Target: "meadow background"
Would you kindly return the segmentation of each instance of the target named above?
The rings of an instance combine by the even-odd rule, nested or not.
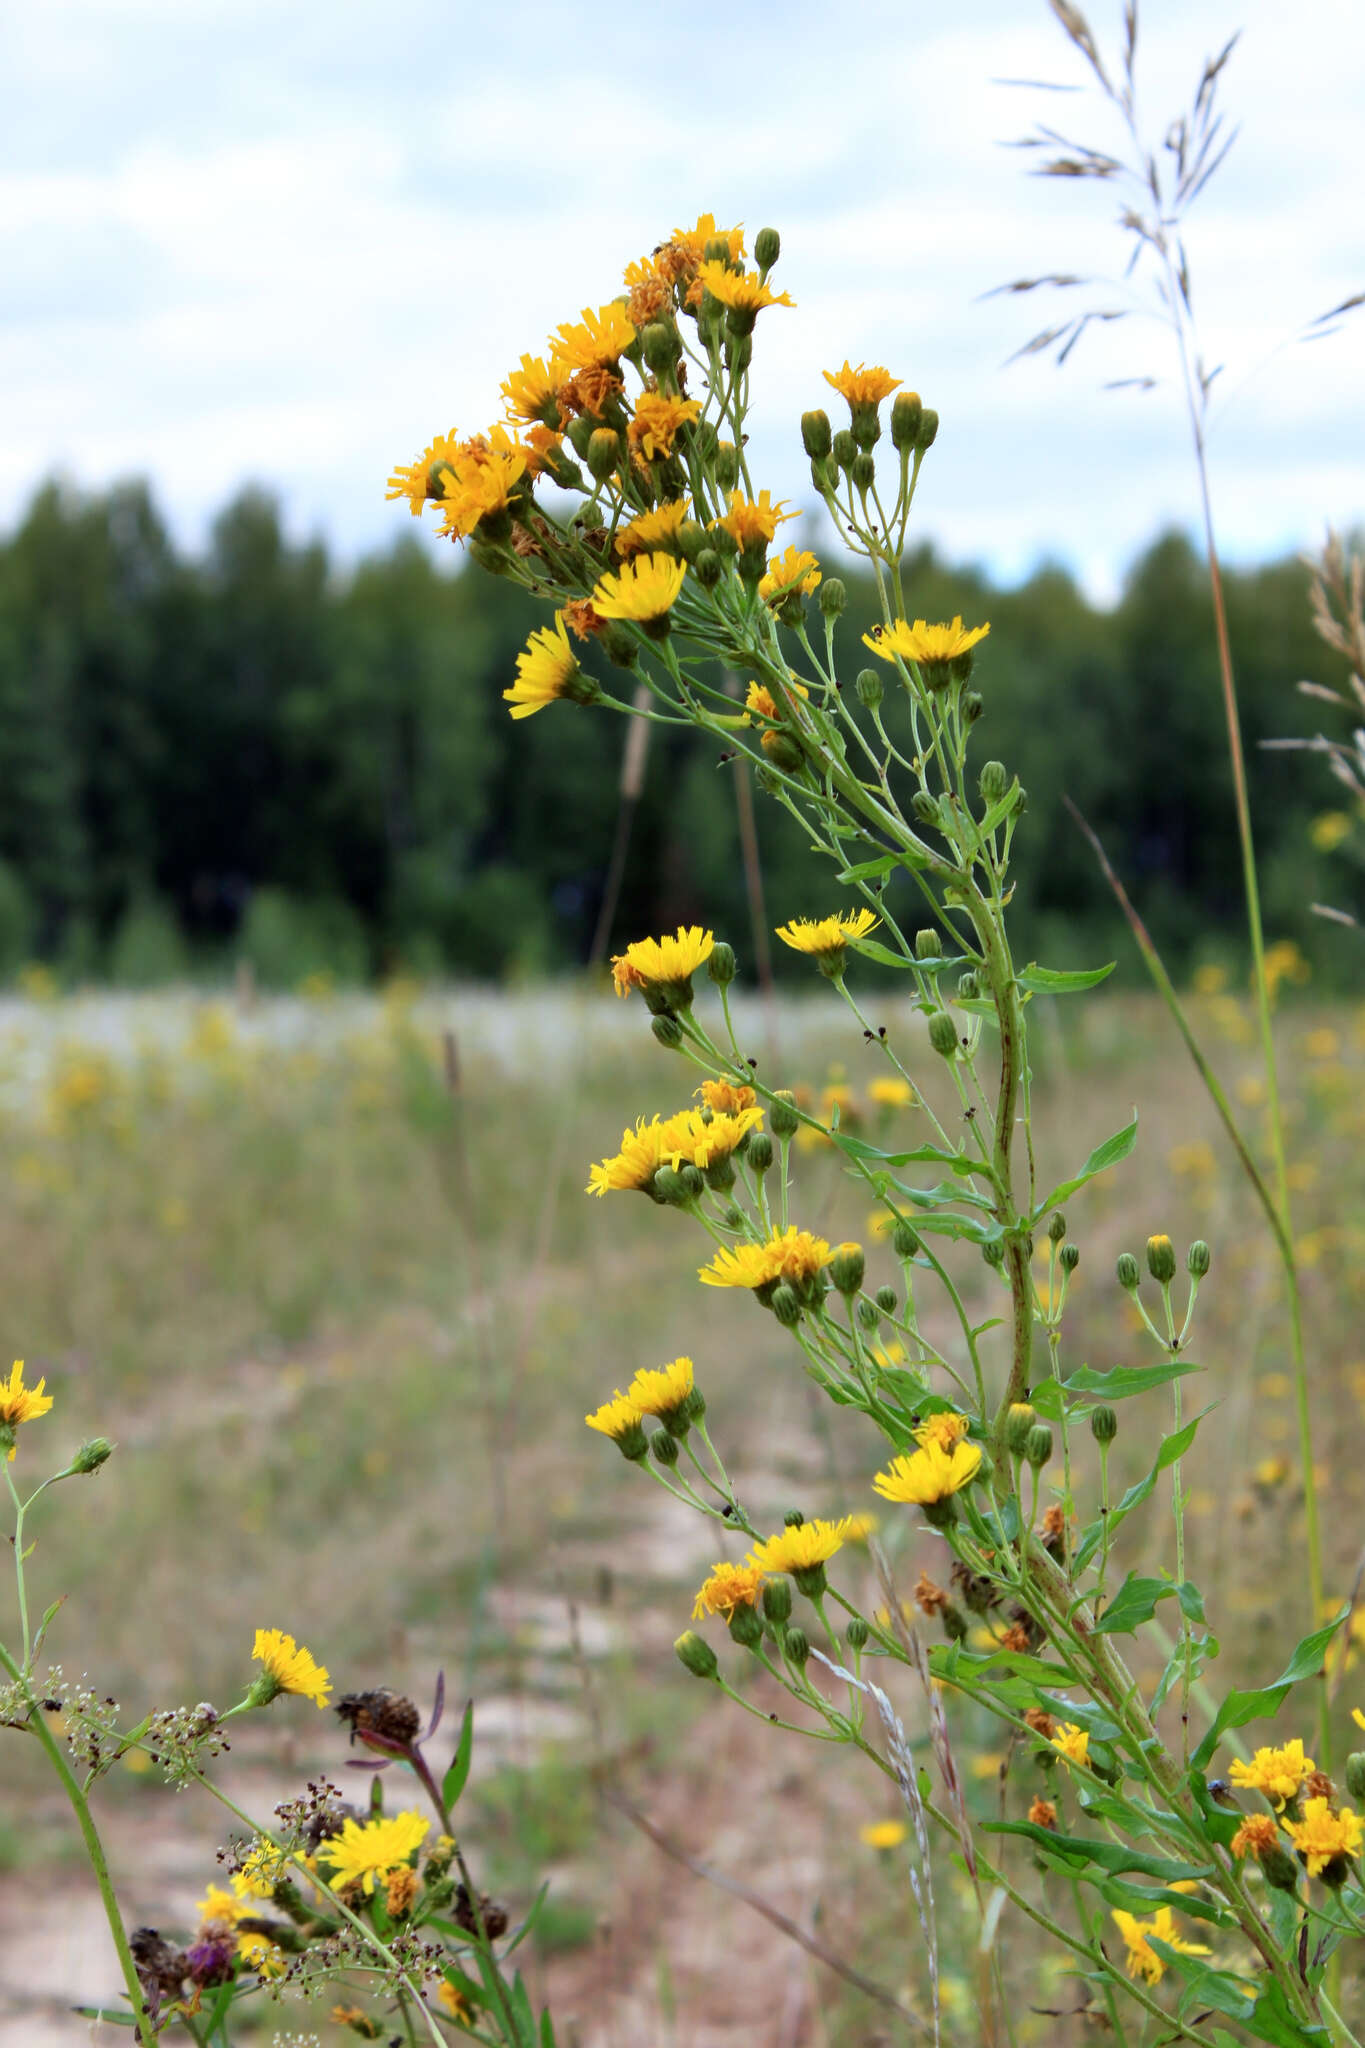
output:
[[[622,809],[620,735],[564,708],[512,728],[499,697],[534,618],[522,599],[414,535],[381,486],[450,413],[482,423],[507,365],[698,207],[782,227],[805,340],[778,339],[765,481],[800,499],[799,414],[845,354],[889,362],[945,413],[906,589],[914,611],[990,619],[982,741],[1029,789],[1018,849],[1020,956],[1064,968],[1120,962],[1104,992],[1038,1007],[1039,1116],[1062,1172],[1137,1105],[1138,1154],[1068,1207],[1082,1259],[1066,1352],[1103,1365],[1143,1358],[1112,1264],[1156,1230],[1213,1244],[1196,1343],[1211,1375],[1189,1538],[1229,1682],[1265,1676],[1299,1635],[1301,1521],[1279,1277],[1262,1224],[1062,798],[1090,819],[1180,981],[1220,1074],[1255,1132],[1263,1109],[1206,575],[1191,541],[1168,394],[1098,396],[1118,343],[1065,373],[1000,366],[1029,330],[988,288],[1057,254],[1058,195],[1021,182],[995,145],[1018,121],[988,81],[1067,69],[1044,10],[995,1],[950,32],[925,9],[868,8],[860,41],[797,5],[782,37],[703,5],[691,27],[700,57],[667,110],[646,100],[657,58],[618,53],[636,184],[625,199],[610,137],[570,147],[562,105],[596,90],[595,64],[538,5],[480,25],[418,6],[401,32],[362,8],[206,7],[198,21],[148,5],[56,8],[10,29],[0,248],[19,287],[0,325],[0,364],[17,423],[0,460],[0,1338],[58,1398],[23,1449],[108,1434],[117,1456],[40,1525],[32,1570],[48,1597],[68,1593],[52,1653],[127,1708],[237,1695],[256,1626],[293,1630],[350,1690],[376,1684],[477,1703],[469,1840],[489,1887],[518,1911],[550,1880],[528,1969],[578,2048],[791,2048],[900,2039],[877,2001],[640,1833],[633,1804],[686,1855],[770,1903],[826,1951],[900,1996],[915,1923],[903,1871],[861,1840],[878,1788],[710,1701],[671,1655],[711,1549],[704,1533],[581,1423],[638,1366],[691,1352],[738,1485],[765,1515],[871,1507],[867,1452],[797,1374],[775,1327],[696,1286],[697,1250],[675,1216],[581,1191],[627,1119],[676,1105],[686,1085],[589,956],[685,921],[711,925],[741,956],[741,1029],[769,1079],[849,1102],[877,1130],[868,1048],[789,958],[763,1000],[732,784],[690,739],[650,745],[639,802]],[[1199,6],[1151,17],[1155,92],[1246,23],[1235,86],[1248,130],[1203,219],[1210,327],[1237,369],[1215,452],[1234,563],[1228,594],[1274,976],[1332,1588],[1350,1594],[1360,1568],[1365,1422],[1365,1017],[1358,940],[1312,907],[1359,903],[1362,829],[1320,762],[1260,743],[1349,725],[1293,693],[1301,676],[1341,685],[1347,666],[1313,635],[1301,549],[1361,517],[1357,338],[1285,353],[1280,329],[1349,291],[1353,18],[1323,3],[1286,39],[1277,8]],[[17,1738],[7,1741],[0,1825],[0,2044],[72,2048],[90,2037],[69,2004],[113,1988],[96,1899],[58,1800]],[[217,1868],[217,1815],[128,1769],[106,1788],[113,1865],[130,1921],[183,1927]],[[255,1811],[348,1762],[339,1723],[289,1703],[245,1728],[221,1775]],[[782,813],[759,809],[766,925],[832,908],[821,872]],[[803,1219],[830,1237],[868,1234],[866,1209],[819,1148],[800,1155]],[[1037,1974],[1017,2015],[1019,2040],[1086,2040],[1069,1984]],[[989,1748],[970,1757],[972,1803],[989,1812],[1028,1767]],[[945,1889],[946,2010],[970,2018],[973,1989]],[[916,81],[915,118],[869,116],[873,46],[884,76]],[[908,1025],[894,988],[859,969],[875,1021]],[[851,573],[846,646],[875,616],[871,591]],[[1332,1677],[1339,1720],[1364,1699],[1344,1658]],[[559,52],[556,87],[526,78],[525,50]],[[1124,1424],[1113,1463],[1124,1482],[1146,1461]],[[902,1542],[892,1561],[905,1589],[932,1556]],[[746,78],[742,143],[722,75]],[[964,1274],[984,1313],[992,1276]],[[1311,79],[1313,120],[1288,113]]]

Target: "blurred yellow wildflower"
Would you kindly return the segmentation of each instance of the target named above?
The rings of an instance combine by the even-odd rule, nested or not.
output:
[[[1049,1739],[1051,1746],[1069,1762],[1079,1765],[1089,1765],[1089,1732],[1076,1724],[1061,1722]]]
[[[255,1680],[255,1687],[264,1690],[264,1681],[269,1680],[273,1686],[271,1697],[280,1693],[294,1694],[312,1700],[320,1709],[326,1706],[331,1683],[327,1670],[317,1664],[309,1651],[296,1643],[292,1636],[276,1629],[266,1630],[257,1629],[251,1658],[264,1666],[262,1677]]]
[[[782,555],[771,560],[758,586],[760,598],[769,603],[777,602],[797,591],[803,597],[812,595],[822,579],[817,558],[809,551],[788,547]]]
[[[850,1542],[865,1542],[880,1526],[878,1517],[873,1513],[863,1512],[847,1516],[846,1540]]]
[[[1313,845],[1319,851],[1330,853],[1348,837],[1352,830],[1352,821],[1349,815],[1340,811],[1331,811],[1315,816],[1310,826],[1310,838]]]
[[[1307,1058],[1314,1061],[1334,1060],[1339,1056],[1341,1043],[1338,1033],[1329,1027],[1319,1027],[1306,1034],[1302,1042],[1302,1050]]]
[[[891,1108],[902,1108],[914,1106],[915,1098],[913,1087],[908,1080],[900,1077],[883,1076],[875,1078],[869,1082],[867,1090],[869,1100],[880,1107]],[[894,1228],[894,1219],[890,1220]]]
[[[625,1398],[633,1404],[640,1415],[663,1416],[678,1409],[692,1391],[694,1383],[694,1366],[691,1357],[680,1356],[660,1369],[638,1368],[631,1381]]]
[[[1196,993],[1206,997],[1218,995],[1226,988],[1228,977],[1226,968],[1218,963],[1205,963],[1196,969],[1193,978],[1193,988]]]
[[[1122,1936],[1128,1951],[1126,1968],[1133,1979],[1140,1977],[1150,1984],[1159,1983],[1167,1967],[1164,1961],[1150,1946],[1150,1937],[1154,1937],[1178,1953],[1186,1955],[1207,1955],[1211,1952],[1206,1946],[1186,1941],[1176,1931],[1172,1907],[1162,1906],[1150,1920],[1140,1920],[1124,1909],[1113,1909],[1112,1916]]]
[[[974,629],[965,629],[961,616],[957,614],[951,623],[930,624],[919,618],[912,624],[899,618],[888,628],[878,628],[863,637],[863,644],[882,659],[890,661],[897,655],[904,661],[920,664],[935,664],[949,662],[971,651],[990,631],[989,623]]]
[[[686,498],[667,502],[641,515],[619,530],[616,536],[616,551],[623,560],[640,553],[671,552],[676,548],[679,530],[690,515],[690,505]]]
[[[1237,1786],[1259,1791],[1278,1808],[1297,1795],[1306,1778],[1317,1769],[1313,1760],[1305,1755],[1302,1739],[1295,1739],[1280,1747],[1267,1746],[1257,1749],[1249,1763],[1234,1758],[1228,1772],[1230,1782]]]
[[[948,1449],[939,1441],[929,1441],[909,1456],[901,1455],[892,1460],[887,1470],[876,1474],[872,1482],[875,1491],[886,1500],[929,1506],[946,1500],[971,1481],[981,1463],[981,1445],[960,1442]]]
[[[849,942],[856,942],[878,926],[880,919],[868,908],[864,907],[841,916],[834,915],[818,920],[798,918],[776,929],[776,935],[794,950],[813,956],[829,956],[841,952]]]
[[[1294,940],[1279,940],[1267,948],[1264,957],[1265,980],[1269,995],[1273,999],[1285,982],[1303,986],[1311,977],[1311,967]]]
[[[234,1897],[229,1891],[211,1885],[198,1905],[200,1930],[214,1923],[234,1924],[242,1917],[252,1911],[251,1906],[245,1898]]]
[[[665,619],[681,591],[687,566],[664,551],[635,557],[623,563],[620,569],[602,577],[591,594],[591,605],[600,618],[638,623],[646,627]]]
[[[281,1948],[262,1932],[246,1931],[238,1935],[237,1950],[239,1959],[265,1981],[283,1976],[287,1967],[287,1960]]]
[[[426,1838],[432,1823],[419,1813],[407,1809],[390,1818],[380,1818],[363,1823],[348,1818],[338,1836],[331,1837],[321,1845],[318,1855],[332,1865],[331,1882],[338,1887],[359,1883],[368,1895],[374,1892],[377,1879],[386,1879],[392,1870],[408,1862]]]
[[[466,2025],[472,2018],[472,2009],[467,1999],[450,1981],[443,1981],[437,1989],[437,2002],[447,2016],[457,2024]]]
[[[625,996],[633,989],[655,984],[671,987],[683,985],[711,955],[714,945],[714,933],[699,926],[679,927],[675,938],[665,935],[660,941],[649,938],[628,945],[624,954],[611,960],[617,995]]]
[[[645,391],[637,400],[628,435],[631,450],[647,462],[666,459],[672,451],[674,440],[680,428],[696,420],[701,410],[699,400],[689,400],[663,393]]]
[[[776,1534],[755,1544],[746,1561],[760,1571],[776,1573],[804,1571],[828,1561],[849,1538],[850,1516],[835,1522],[819,1519],[787,1527]]]
[[[870,405],[875,406],[900,387],[902,379],[892,377],[881,365],[868,367],[860,364],[855,370],[846,359],[841,370],[835,372],[823,371],[824,379],[847,401],[851,408]]]
[[[635,329],[620,301],[613,301],[595,311],[584,307],[578,321],[562,324],[551,338],[551,348],[568,371],[615,365],[635,340]]]
[[[514,720],[526,718],[550,703],[573,694],[581,676],[579,664],[569,644],[565,629],[563,611],[558,611],[552,626],[535,630],[530,634],[526,647],[516,659],[516,681],[502,693]]]
[[[738,1565],[722,1560],[713,1566],[709,1575],[697,1593],[692,1612],[692,1619],[701,1619],[715,1614],[728,1618],[740,1607],[757,1605],[766,1576],[760,1567],[750,1564]]]
[[[1330,1864],[1358,1858],[1365,1835],[1365,1828],[1357,1815],[1349,1807],[1334,1811],[1327,1797],[1311,1797],[1304,1803],[1302,1819],[1285,1821],[1286,1830],[1299,1854],[1306,1858],[1309,1877],[1318,1877]]]
[[[1239,1858],[1251,1854],[1259,1857],[1276,1846],[1279,1838],[1276,1821],[1262,1812],[1248,1816],[1242,1821],[1229,1846],[1232,1854]]]
[[[769,545],[774,538],[777,526],[800,516],[799,512],[787,512],[784,501],[773,504],[769,490],[763,489],[756,500],[747,499],[737,488],[731,495],[729,511],[715,523],[728,531],[741,549]]]
[[[15,1359],[7,1382],[0,1379],[0,1449],[8,1439],[7,1461],[14,1461],[17,1449],[13,1434],[16,1428],[47,1413],[54,1404],[53,1398],[45,1395],[45,1376],[33,1387],[25,1387],[23,1379],[25,1362]]]
[[[757,272],[745,273],[735,272],[721,261],[703,261],[697,273],[702,287],[727,308],[741,315],[755,316],[758,311],[774,305],[792,308],[795,303],[787,293],[775,293],[760,278]]]
[[[898,1847],[906,1840],[908,1829],[905,1821],[897,1819],[862,1824],[859,1829],[859,1838],[865,1845],[878,1850],[888,1850]]]

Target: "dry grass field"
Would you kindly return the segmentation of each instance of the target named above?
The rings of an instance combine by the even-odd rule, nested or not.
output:
[[[550,1880],[527,1971],[580,2048],[787,2048],[908,2039],[897,2017],[742,1901],[668,1855],[622,1809],[634,1806],[684,1854],[788,1916],[819,1948],[901,1997],[919,1934],[906,1881],[891,1884],[859,1827],[895,1815],[875,1772],[763,1727],[687,1677],[670,1649],[715,1550],[707,1532],[582,1422],[636,1368],[689,1352],[708,1396],[708,1425],[757,1517],[869,1509],[875,1445],[817,1397],[777,1324],[749,1303],[696,1285],[705,1245],[679,1216],[628,1196],[585,1198],[587,1164],[615,1149],[625,1121],[686,1099],[691,1070],[653,1044],[642,1009],[596,989],[337,997],[320,984],[296,999],[31,997],[0,1005],[2,1339],[58,1401],[22,1441],[23,1470],[36,1475],[97,1431],[117,1441],[114,1459],[40,1518],[29,1568],[42,1603],[65,1593],[51,1655],[138,1716],[150,1706],[239,1697],[256,1626],[284,1627],[312,1646],[344,1691],[385,1683],[427,1701],[440,1669],[455,1703],[476,1702],[468,1845],[486,1884],[518,1912]],[[1229,1683],[1268,1679],[1305,1628],[1298,1563],[1301,1512],[1276,1263],[1196,1078],[1154,1002],[1104,994],[1053,1005],[1036,1026],[1041,1171],[1069,1169],[1138,1107],[1138,1153],[1067,1206],[1082,1257],[1064,1353],[1069,1364],[1146,1362],[1113,1262],[1156,1230],[1214,1247],[1192,1350],[1208,1368],[1198,1405],[1217,1404],[1186,1467],[1192,1553]],[[1350,1592],[1364,1539],[1365,1013],[1314,1004],[1310,988],[1283,997],[1279,1018],[1332,1586]],[[118,1990],[95,1899],[62,1803],[20,1736],[6,1737],[0,1825],[0,2044],[71,2048],[92,2038],[72,2000]],[[120,1768],[103,1791],[116,1878],[129,1920],[182,1928],[215,1870],[224,1817],[202,1797]],[[854,1110],[885,1127],[865,1094],[874,1056],[835,1004],[818,999],[741,1013],[741,1033],[779,1085],[849,1088]],[[289,1700],[244,1727],[221,1778],[252,1810],[265,1811],[317,1770],[348,1776],[343,1728]],[[1193,1005],[1224,1080],[1257,1129],[1256,1059],[1246,1003],[1208,986]],[[868,1236],[868,1202],[819,1148],[799,1155],[795,1214],[830,1237]],[[1073,1989],[1020,1955],[1017,2041],[1081,2042]],[[1029,1796],[1034,1765],[973,1747],[971,1716],[954,1720],[962,1774],[982,1814]],[[968,1927],[946,1862],[940,1877],[946,2016],[974,2040]],[[1126,1405],[1114,1466],[1121,1481],[1144,1469],[1168,1408],[1157,1394]],[[882,1534],[904,1590],[934,1557],[883,1511]],[[1154,1557],[1168,1508],[1162,1496],[1126,1527],[1123,1566]],[[341,2041],[324,2005],[278,2012],[280,2037]],[[993,1274],[963,1256],[960,1284],[984,1316]],[[874,1018],[914,1044],[897,1002],[872,1000]],[[1356,1680],[1338,1663],[1336,1712],[1346,1722]],[[896,1699],[914,1736],[923,1701]]]

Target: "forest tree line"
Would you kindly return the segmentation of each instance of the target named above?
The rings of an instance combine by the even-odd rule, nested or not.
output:
[[[142,482],[91,494],[47,483],[0,547],[0,977],[39,957],[67,976],[132,983],[226,972],[242,956],[270,983],[325,969],[346,980],[396,971],[485,978],[563,970],[588,957],[617,826],[624,721],[564,704],[512,725],[501,697],[529,628],[545,620],[521,592],[451,558],[440,564],[408,536],[344,572],[318,542],[292,542],[270,495],[248,488],[223,510],[200,557],[179,550]],[[985,699],[975,758],[1000,758],[1028,789],[1029,812],[1015,842],[1021,955],[1066,968],[1128,953],[1110,895],[1061,799],[1067,794],[1092,823],[1173,965],[1242,955],[1239,863],[1206,571],[1184,537],[1164,534],[1134,563],[1117,606],[1099,610],[1054,566],[1007,590],[924,549],[906,564],[910,615],[992,622],[973,681]],[[1317,729],[1319,708],[1294,693],[1299,677],[1336,681],[1341,667],[1310,629],[1305,567],[1290,558],[1229,576],[1228,602],[1270,936],[1293,939],[1321,965],[1342,949],[1310,904],[1352,901],[1351,843],[1330,852],[1314,843],[1313,819],[1342,806],[1321,762],[1259,743]],[[611,935],[613,943],[700,919],[751,952],[732,770],[689,735],[654,728]],[[756,804],[770,923],[841,907],[793,821],[760,794]],[[840,635],[846,674],[864,665],[856,640],[876,616],[871,587],[854,575]]]

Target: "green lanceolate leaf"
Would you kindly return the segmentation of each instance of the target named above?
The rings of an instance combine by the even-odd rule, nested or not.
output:
[[[1116,963],[1111,961],[1106,966],[1092,970],[1064,971],[1053,970],[1031,963],[1015,976],[1019,987],[1030,993],[1056,995],[1081,991],[1095,986],[1104,981],[1114,970]]]
[[[887,852],[873,859],[853,865],[842,870],[836,878],[840,883],[848,884],[877,879],[890,874],[902,866],[902,855],[892,852]]]
[[[1131,1153],[1137,1135],[1138,1119],[1135,1111],[1130,1123],[1093,1150],[1077,1175],[1058,1184],[1037,1207],[1032,1220],[1036,1223],[1051,1209],[1068,1198],[1096,1176],[1124,1159]]]
[[[468,1777],[472,1758],[473,1724],[473,1701],[466,1706],[455,1753],[442,1785],[442,1800],[448,1812],[458,1803]]]
[[[871,939],[862,939],[857,941],[853,949],[858,954],[890,967],[903,971],[909,970],[915,964],[910,957]]]
[[[1175,1585],[1168,1579],[1143,1577],[1130,1573],[1095,1625],[1095,1634],[1133,1633],[1140,1625],[1153,1618],[1158,1601],[1175,1594]]]
[[[1284,1671],[1270,1686],[1252,1690],[1230,1692],[1192,1760],[1195,1767],[1202,1770],[1211,1759],[1224,1731],[1230,1728],[1240,1728],[1255,1720],[1270,1717],[1278,1711],[1292,1686],[1320,1671],[1330,1641],[1346,1617],[1348,1606],[1343,1604],[1334,1617],[1299,1642]]]
[[[1061,1383],[1062,1392],[1071,1397],[1094,1396],[1105,1404],[1143,1393],[1204,1369],[1202,1365],[1189,1359],[1172,1359],[1158,1365],[1139,1367],[1118,1366],[1106,1371],[1083,1366]]]
[[[971,1172],[979,1169],[980,1161],[973,1162],[964,1152],[955,1153],[930,1145],[898,1152],[887,1152],[841,1130],[833,1130],[831,1135],[838,1146],[849,1157],[871,1164],[899,1167],[915,1163],[926,1163],[942,1165],[955,1172]]]
[[[1113,1840],[1068,1835],[1027,1822],[981,1822],[982,1832],[1026,1835],[1060,1862],[1082,1868],[1090,1866],[1115,1874],[1138,1873],[1169,1883],[1209,1876],[1209,1865],[1150,1855]]]

